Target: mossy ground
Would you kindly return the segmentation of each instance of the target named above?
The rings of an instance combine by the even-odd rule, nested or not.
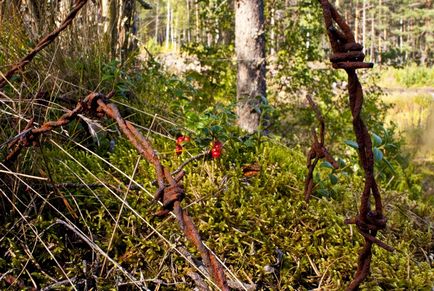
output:
[[[186,175],[183,181],[187,194],[183,204],[196,223],[204,241],[242,282],[257,284],[259,290],[307,290],[318,288],[329,290],[342,290],[353,276],[357,263],[357,253],[364,241],[355,228],[344,224],[344,219],[356,214],[363,180],[359,177],[339,176],[339,183],[332,187],[338,198],[314,198],[308,205],[303,201],[302,188],[306,172],[304,152],[301,148],[289,148],[272,137],[260,137],[251,148],[239,141],[227,141],[222,158],[217,160],[199,160],[186,167]],[[151,201],[154,188],[150,183],[154,178],[152,166],[143,161],[139,161],[137,172],[132,173],[139,154],[123,139],[117,139],[113,153],[95,148],[106,162],[73,143],[60,145],[66,152],[51,144],[45,148],[46,161],[50,166],[53,182],[97,183],[97,179],[116,188],[121,184],[120,190],[66,188],[57,193],[40,191],[115,260],[131,273],[149,279],[148,287],[152,289],[162,282],[173,284],[162,289],[169,290],[192,290],[195,286],[186,274],[194,268],[176,250],[185,247],[192,255],[197,255],[196,250],[183,237],[176,222],[170,215],[162,220],[152,216],[159,206]],[[366,290],[428,290],[434,285],[434,274],[432,266],[433,240],[432,234],[434,211],[430,204],[410,200],[407,193],[384,191],[385,214],[389,218],[387,230],[380,233],[380,239],[397,249],[393,254],[375,246],[370,277],[361,287]],[[97,276],[97,285],[103,290],[111,288],[123,280],[119,271],[95,252],[78,237],[60,225],[53,224],[56,215],[47,210],[34,215],[29,210],[29,222],[41,232],[40,236],[48,244],[55,257],[71,277],[85,278],[90,275],[82,272],[84,268]],[[26,262],[32,278],[43,286],[50,283],[49,277],[60,277],[59,269],[25,224],[17,242],[5,237],[0,246],[7,253],[0,261],[1,271],[14,270],[13,274],[18,275]],[[174,142],[163,137],[151,136],[155,147],[162,155],[165,164],[173,169],[189,156],[186,152],[179,157],[174,154]],[[128,180],[122,173],[132,176],[150,192],[128,191],[127,202],[138,212],[134,214],[124,207],[119,216],[119,225],[115,227],[121,204],[114,194],[124,195]],[[244,177],[242,165],[257,163],[261,169],[257,175]],[[34,260],[28,261],[25,245],[31,246]],[[29,282],[30,275],[21,274],[21,280]],[[11,224],[4,224],[2,232],[6,233]],[[63,198],[72,206],[68,212]],[[43,168],[43,163],[35,165],[34,169]],[[1,282],[2,289],[8,286]]]

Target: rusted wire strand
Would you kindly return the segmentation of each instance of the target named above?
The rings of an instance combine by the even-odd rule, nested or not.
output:
[[[23,69],[28,63],[30,63],[37,54],[37,53],[43,49],[55,40],[59,34],[69,26],[72,22],[81,8],[86,4],[88,0],[76,0],[74,7],[64,20],[59,27],[47,35],[39,41],[35,48],[17,63],[13,65],[11,69],[4,75],[4,77],[0,75],[0,89],[4,87],[8,82],[13,75],[18,71]]]
[[[181,229],[187,238],[195,245],[199,252],[203,262],[217,286],[222,290],[229,290],[222,266],[213,253],[206,248],[201,239],[197,229],[188,213],[181,206],[181,202],[185,195],[184,190],[180,182],[184,172],[180,171],[176,177],[174,178],[168,169],[163,167],[156,153],[149,142],[130,122],[123,119],[117,107],[108,101],[112,93],[106,96],[98,93],[91,93],[72,110],[64,114],[56,121],[47,121],[38,128],[29,129],[33,126],[32,121],[27,125],[23,134],[17,135],[17,138],[10,143],[12,146],[10,152],[5,159],[5,163],[13,163],[23,147],[28,147],[38,142],[38,137],[42,134],[46,133],[58,127],[63,126],[78,118],[80,114],[86,113],[97,116],[101,118],[105,116],[115,120],[120,130],[137,150],[147,161],[153,165],[156,171],[158,189],[155,198],[163,204],[162,210],[157,213],[158,216],[162,216],[172,211],[175,215]]]
[[[357,141],[359,158],[365,173],[365,182],[360,205],[359,213],[356,217],[346,220],[345,223],[356,225],[360,233],[364,236],[365,244],[360,252],[358,260],[358,267],[353,280],[346,289],[349,290],[356,290],[369,274],[372,255],[372,245],[376,244],[389,251],[393,251],[394,249],[376,238],[377,232],[386,227],[386,219],[383,214],[383,208],[381,198],[374,174],[374,158],[371,138],[366,125],[361,117],[361,112],[363,104],[363,90],[355,69],[366,68],[372,68],[374,64],[363,62],[364,57],[362,45],[356,42],[353,34],[349,26],[333,5],[330,4],[328,0],[319,0],[322,7],[325,24],[333,52],[333,54],[330,58],[334,68],[345,70],[348,76],[348,87],[350,106],[353,119],[353,127]],[[372,193],[375,203],[375,209],[371,210],[370,199]],[[334,21],[338,25],[338,29],[334,25]]]
[[[324,119],[319,108],[310,95],[307,95],[306,97],[312,109],[315,113],[316,118],[320,125],[320,136],[319,140],[315,129],[312,129],[312,134],[313,142],[311,148],[308,153],[307,160],[308,175],[306,176],[305,183],[304,194],[305,200],[307,203],[310,199],[313,189],[314,184],[313,177],[313,173],[317,164],[320,159],[324,159],[330,163],[337,170],[339,166],[335,159],[331,156],[327,150],[324,145],[325,133],[325,124]]]

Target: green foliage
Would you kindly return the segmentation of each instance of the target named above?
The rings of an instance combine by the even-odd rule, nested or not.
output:
[[[208,104],[214,101],[228,103],[235,99],[236,93],[236,66],[233,62],[232,59],[234,52],[234,45],[205,46],[204,44],[193,43],[183,46],[183,51],[187,52],[190,55],[196,56],[200,64],[192,70],[186,72],[185,77],[188,81],[197,83],[197,87],[199,90],[197,98],[200,98],[199,106]]]
[[[389,68],[382,74],[383,82],[388,87],[395,82],[397,86],[405,87],[409,88],[414,87],[431,87],[434,83],[434,68],[430,67],[423,66],[417,65],[413,63],[405,66],[401,68]],[[391,83],[390,81],[391,78],[393,78]]]

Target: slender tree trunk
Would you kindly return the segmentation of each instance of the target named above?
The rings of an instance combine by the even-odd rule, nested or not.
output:
[[[155,32],[154,36],[155,40],[155,43],[159,43],[159,38],[158,40],[159,32],[159,1],[157,1],[156,6],[155,24]]]
[[[170,35],[170,22],[171,18],[170,13],[171,8],[170,5],[170,0],[167,1],[167,5],[166,9],[167,11],[166,24],[166,28],[165,45],[166,49],[170,48],[169,47]]]
[[[109,30],[110,20],[109,22],[110,16],[110,0],[102,0],[101,5],[101,10],[103,26],[103,33],[106,34]]]
[[[129,39],[131,31],[132,20],[134,13],[134,0],[121,0],[121,6],[119,7],[120,11],[119,12],[120,14],[118,22],[118,43],[119,53],[121,61],[124,61],[128,54],[131,48],[130,43],[130,39]]]
[[[362,39],[363,51],[365,54],[366,50],[366,15],[367,0],[363,0],[362,20]]]
[[[199,10],[199,5],[198,1],[195,1],[195,36],[196,42],[200,42],[201,39],[200,34],[200,27]]]
[[[400,29],[399,44],[400,49],[401,53],[403,49],[403,30],[404,32],[403,25],[403,20],[401,16],[400,21]]]
[[[381,64],[382,62],[382,54],[383,52],[382,47],[381,30],[379,30],[378,35],[378,50],[377,54],[378,58],[378,63]],[[379,0],[379,16],[378,23],[380,23],[380,26],[383,19],[383,13],[382,0]]]
[[[172,19],[173,23],[172,28],[172,44],[175,51],[177,50],[177,44],[179,36],[178,35],[178,18],[177,14],[176,17],[173,21],[173,9],[172,12]]]
[[[375,37],[375,13],[373,8],[372,12],[371,27],[370,52],[370,61],[373,62],[375,61],[374,49]]]
[[[235,0],[235,47],[238,65],[237,72],[237,107],[238,123],[241,128],[251,133],[257,130],[260,124],[261,112],[260,105],[265,100],[266,96],[265,67],[265,47],[264,22],[264,5],[263,0]]]
[[[273,56],[276,54],[275,43],[275,32],[276,28],[275,19],[275,9],[271,7],[270,16],[270,55]]]
[[[110,40],[110,44],[111,58],[114,59],[117,57],[117,48],[118,30],[117,26],[118,20],[118,1],[116,0],[112,0],[110,1],[109,22]]]
[[[359,23],[360,13],[359,9],[358,0],[356,0],[355,5],[355,11],[356,9],[355,16],[355,39],[358,43],[359,39]]]
[[[187,26],[185,36],[187,44],[191,42],[191,15],[190,11],[191,9],[190,0],[186,0],[187,18]]]

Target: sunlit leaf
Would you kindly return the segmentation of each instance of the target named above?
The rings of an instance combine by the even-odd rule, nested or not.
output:
[[[383,152],[379,149],[376,147],[373,148],[374,159],[376,162],[380,162],[383,158]]]
[[[358,149],[359,147],[357,143],[357,142],[350,140],[346,140],[345,143],[346,144],[351,147],[355,149]]]
[[[377,134],[373,133],[372,132],[372,137],[374,146],[380,146],[383,142],[381,138],[381,136],[380,138]]]

